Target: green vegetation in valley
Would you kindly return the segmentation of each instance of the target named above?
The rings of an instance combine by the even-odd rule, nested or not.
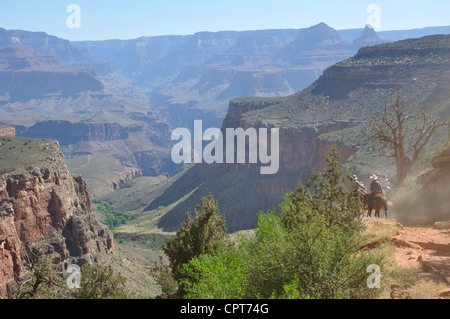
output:
[[[101,212],[106,217],[101,221],[111,229],[115,229],[117,227],[125,224],[136,219],[138,215],[127,212],[119,211],[113,207],[110,203],[102,201],[98,199],[93,199],[93,203],[97,204],[97,210]]]

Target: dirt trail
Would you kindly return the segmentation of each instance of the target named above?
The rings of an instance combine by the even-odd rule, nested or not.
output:
[[[450,286],[450,229],[436,229],[432,227],[403,227],[401,233],[392,239],[396,247],[395,252],[396,263],[400,266],[416,270],[421,276],[430,278],[437,282],[443,282]]]

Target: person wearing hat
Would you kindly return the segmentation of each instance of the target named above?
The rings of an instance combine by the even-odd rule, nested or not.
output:
[[[359,182],[357,175],[353,175],[348,187],[349,192],[355,195],[357,195],[361,192],[363,193],[368,190],[367,189],[363,184],[360,180]]]
[[[358,185],[357,180],[358,180],[356,175],[353,175],[351,180],[350,181],[348,185],[348,191],[353,194],[354,192],[355,194],[358,190]]]
[[[378,179],[378,176],[374,174],[374,175],[371,176],[372,181],[370,185],[370,191],[373,195],[375,193],[379,193],[383,194],[382,188],[380,183]]]

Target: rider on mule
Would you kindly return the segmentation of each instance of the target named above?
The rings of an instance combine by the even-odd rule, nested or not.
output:
[[[375,174],[371,176],[372,182],[370,185],[370,192],[371,192],[368,199],[369,208],[369,212],[368,213],[370,217],[372,209],[372,208],[377,210],[376,215],[378,214],[378,218],[379,216],[379,209],[382,207],[385,211],[386,217],[387,218],[388,209],[388,205],[386,200],[383,195],[383,191],[377,175],[376,176]],[[379,205],[375,205],[375,201],[379,201]],[[374,207],[379,206],[381,206],[377,208]]]
[[[373,194],[378,193],[383,194],[383,191],[380,183],[378,179],[378,176],[374,174],[374,175],[371,176],[372,181],[370,185],[370,192]]]
[[[351,194],[355,196],[362,196],[368,191],[367,189],[361,181],[359,181],[357,176],[355,175],[353,175],[351,180],[348,186],[348,189]]]

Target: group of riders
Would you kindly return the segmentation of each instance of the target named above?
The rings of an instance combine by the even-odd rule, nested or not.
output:
[[[359,196],[363,205],[363,210],[368,210],[368,217],[371,217],[371,213],[375,210],[375,217],[380,217],[379,213],[383,208],[387,219],[388,208],[388,204],[380,182],[379,177],[374,173],[371,177],[371,183],[368,190],[365,186],[358,178],[356,175],[353,175],[348,187],[349,192],[355,196]],[[386,192],[390,195],[391,190],[390,185],[388,179],[386,179],[387,183]]]

